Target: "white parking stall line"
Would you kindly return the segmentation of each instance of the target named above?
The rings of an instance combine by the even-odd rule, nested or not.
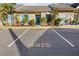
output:
[[[56,31],[53,29],[52,30],[65,41],[72,47],[75,47],[75,45],[70,42],[64,37]]]
[[[29,28],[23,32],[20,36],[11,43],[7,46],[10,47],[20,38],[29,30]]]

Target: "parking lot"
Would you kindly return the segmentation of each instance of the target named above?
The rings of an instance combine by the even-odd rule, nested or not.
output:
[[[75,29],[63,28],[53,28],[51,29],[0,29],[0,55],[3,56],[19,56],[17,55],[22,56],[79,56],[79,29]]]

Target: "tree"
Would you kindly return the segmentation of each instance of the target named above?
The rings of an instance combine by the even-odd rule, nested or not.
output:
[[[52,25],[55,25],[55,20],[58,14],[58,12],[57,8],[54,7],[54,4],[51,4],[47,7],[51,8],[51,12],[52,16],[51,14],[52,18],[51,16],[52,20]]]
[[[52,25],[56,25],[55,22],[56,19],[58,14],[57,8],[53,8],[51,12],[52,14],[52,18],[51,16],[52,20]]]
[[[12,6],[16,4],[14,3],[3,3],[1,4],[0,5],[0,13],[3,19],[2,21],[6,21],[4,22],[8,21],[6,20],[9,14],[10,16],[11,14],[11,18],[13,13],[14,13],[14,9],[13,11],[14,7]]]

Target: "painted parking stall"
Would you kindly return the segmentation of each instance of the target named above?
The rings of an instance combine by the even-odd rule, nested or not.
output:
[[[77,29],[63,29],[65,28],[61,29],[60,28],[58,29],[54,29],[59,33],[69,41],[73,44],[76,46],[74,47],[79,47],[79,38],[78,33],[79,35],[79,30]]]
[[[60,55],[66,55],[64,56],[69,55],[79,55],[78,50],[79,52],[78,43],[79,45],[78,40],[79,42],[78,37],[79,39],[78,34],[79,31],[78,30],[70,29],[64,29],[56,28],[58,29],[52,28],[56,31],[54,31],[50,29],[28,29],[30,30],[26,29],[13,29],[9,30],[9,29],[1,31],[0,32],[1,33],[3,33],[2,36],[5,32],[5,35],[9,34],[8,35],[10,36],[6,36],[4,37],[6,38],[11,38],[9,39],[5,39],[8,41],[5,41],[3,40],[4,43],[6,42],[7,44],[5,47],[3,43],[2,47],[0,46],[1,47],[0,51],[0,55],[19,55],[23,56],[32,55],[57,55],[55,56]],[[72,35],[69,34],[73,34],[73,35],[74,37],[74,39],[72,36],[72,40],[71,37]],[[63,36],[65,39],[65,40],[62,38]],[[0,41],[2,41],[1,38]],[[76,34],[76,36],[75,36],[74,35]],[[57,34],[58,33],[60,34]],[[1,34],[0,35],[1,37]],[[3,48],[4,47],[6,48]]]

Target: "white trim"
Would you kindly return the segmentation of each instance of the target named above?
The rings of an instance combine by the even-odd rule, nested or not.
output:
[[[74,45],[70,42],[64,37],[56,31],[53,29],[52,30],[57,34],[65,41],[72,47],[75,47],[75,45]]]
[[[20,38],[29,30],[29,28],[23,32],[20,36],[11,43],[7,46],[10,47]]]

